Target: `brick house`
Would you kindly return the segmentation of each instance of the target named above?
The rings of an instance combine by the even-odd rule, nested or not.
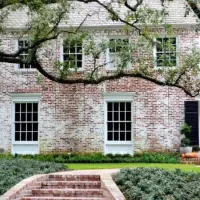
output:
[[[3,148],[6,152],[21,153],[66,152],[72,151],[87,152],[122,153],[128,153],[132,154],[137,151],[177,151],[180,143],[180,134],[179,129],[184,120],[193,125],[192,144],[199,144],[199,130],[198,128],[199,118],[198,106],[199,102],[189,97],[182,91],[178,89],[165,86],[160,86],[139,78],[122,78],[118,80],[111,81],[107,81],[97,85],[86,85],[80,84],[64,85],[45,79],[39,84],[37,83],[38,71],[32,67],[24,65],[1,63],[0,83],[0,148]],[[88,29],[96,30],[98,36],[114,40],[122,39],[131,40],[135,38],[134,31],[127,34],[124,32],[123,25],[118,22],[114,22],[107,20],[107,13],[101,8],[94,4],[82,5],[77,8],[77,13],[71,13],[68,25],[61,24],[62,29],[70,25],[77,26],[81,21],[84,15],[88,12],[98,10],[99,13],[86,21],[83,26]],[[194,13],[189,13],[185,18],[185,2],[182,0],[176,0],[168,5],[169,15],[166,22],[174,26],[174,35],[173,39],[176,51],[183,52],[188,52],[188,46],[192,45],[194,41],[199,42],[199,34],[195,32],[193,27],[196,23],[196,18]],[[53,60],[63,60],[68,53],[64,51],[62,40],[64,38],[60,37],[50,44],[48,54],[51,54],[51,59],[43,59],[44,65],[50,65]],[[25,11],[20,10],[12,13],[6,21],[6,25],[8,29],[20,30],[26,23],[27,16]],[[27,45],[27,38],[23,38],[18,41],[14,35],[7,34],[2,37],[2,47],[12,52],[18,47]],[[82,46],[75,45],[69,53],[75,54],[80,73],[90,69],[90,59],[82,53],[77,53]],[[151,1],[150,6],[160,8],[158,4],[158,0]],[[105,60],[110,59],[112,53],[108,50],[103,59]],[[163,30],[161,30],[159,39],[163,42],[164,34]],[[175,62],[178,67],[178,59],[176,56]],[[157,50],[155,47],[154,51],[156,59]],[[26,56],[28,52],[24,52],[21,56]],[[105,70],[110,70],[109,66],[105,66]]]

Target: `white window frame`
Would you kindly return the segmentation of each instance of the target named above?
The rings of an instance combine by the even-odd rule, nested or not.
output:
[[[64,53],[64,46],[63,42],[64,44],[64,39],[61,39],[60,46],[60,62],[63,63],[64,61],[63,57]],[[79,68],[77,68],[77,71],[83,71],[84,69],[84,58],[85,60],[84,52],[83,41],[82,44],[82,66]],[[75,69],[70,69],[73,70]]]
[[[161,35],[155,38],[154,39],[155,43],[157,39],[160,38],[176,38],[176,66],[171,66],[173,67],[166,66],[158,67],[157,64],[157,49],[156,44],[154,45],[153,50],[154,66],[155,69],[163,69],[163,68],[167,70],[174,69],[178,67],[179,65],[179,54],[178,56],[179,52],[179,37],[174,35],[170,36]]]
[[[35,68],[29,67],[31,68],[20,68],[20,64],[15,64],[15,71],[18,72],[37,72],[37,69]],[[15,51],[17,52],[19,49],[19,41],[26,41],[27,40],[28,42],[28,38],[23,38],[15,40]]]
[[[40,127],[39,123],[40,119],[40,102],[41,94],[37,93],[26,93],[20,94],[12,93],[14,94],[10,94],[10,95],[12,99],[12,144],[39,144],[39,133]],[[38,103],[38,141],[15,141],[15,103]]]
[[[110,52],[109,48],[107,48],[106,53],[106,64],[107,62],[106,67],[107,70],[112,70],[110,71],[114,70],[118,70],[117,69],[116,67],[112,67],[110,61],[111,61],[110,58]],[[119,39],[123,40],[124,39],[128,39],[128,44],[130,44],[130,36],[111,36],[108,38],[108,42],[110,42],[111,39],[115,39],[115,40]],[[127,69],[131,67],[131,62],[127,67]]]
[[[127,93],[115,92],[113,93],[105,93],[104,96],[104,141],[105,145],[108,144],[123,144],[121,145],[128,144],[133,144],[133,105],[134,93]],[[108,141],[107,138],[107,103],[109,102],[131,102],[131,126],[132,124],[131,131],[131,140],[129,141]]]

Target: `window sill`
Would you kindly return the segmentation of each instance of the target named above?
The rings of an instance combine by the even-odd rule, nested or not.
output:
[[[108,145],[132,145],[133,144],[132,141],[106,141],[105,144]]]
[[[17,142],[19,141],[14,141],[13,144],[14,145],[29,144],[30,145],[37,145],[40,143],[37,141],[21,141]]]
[[[178,68],[178,66],[173,66],[171,67],[167,66],[159,67],[155,66],[154,69],[157,70],[174,70]]]
[[[14,73],[15,71],[15,73],[24,74],[35,74],[39,71],[36,69],[15,69]]]

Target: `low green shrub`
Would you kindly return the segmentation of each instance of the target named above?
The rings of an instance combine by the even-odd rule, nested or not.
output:
[[[155,168],[138,168],[134,169],[123,169],[118,173],[114,176],[114,180],[119,187],[122,192],[127,200],[200,200],[200,184],[199,186],[200,178],[200,174],[192,172],[182,172],[181,170],[169,171],[161,169]]]
[[[27,159],[32,159],[36,160],[52,162],[61,163],[179,163],[180,161],[180,155],[177,153],[171,153],[167,152],[161,153],[151,153],[145,152],[147,153],[137,154],[133,155],[135,156],[131,156],[128,154],[123,155],[117,154],[113,155],[113,154],[104,155],[101,153],[65,153],[49,154],[29,155],[18,155],[18,158],[19,157]]]
[[[9,156],[9,160],[4,158],[6,157],[0,156],[0,196],[13,186],[22,180],[35,174],[42,174],[54,172],[63,170],[67,170],[66,169],[63,164],[54,163],[38,161],[39,160],[28,160],[20,158],[10,159],[13,157]]]

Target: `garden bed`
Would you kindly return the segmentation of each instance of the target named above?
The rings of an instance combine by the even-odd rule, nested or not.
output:
[[[29,159],[44,161],[59,163],[179,163],[180,161],[180,154],[176,153],[162,152],[163,153],[148,152],[144,152],[140,154],[135,154],[133,157],[128,154],[123,155],[117,154],[114,155],[112,154],[105,155],[101,153],[62,153],[48,154],[28,155],[18,155],[18,157]],[[6,156],[10,156],[12,155],[8,155]],[[0,157],[1,159],[1,154]]]
[[[62,164],[55,163],[45,162],[34,160],[28,160],[20,158],[20,159],[14,158],[16,159],[9,157],[9,159],[6,159],[0,158],[0,195],[1,195],[11,188],[13,186],[18,183],[22,180],[33,175],[38,174],[43,174],[60,171],[65,170],[66,170],[66,167]]]
[[[137,168],[135,169],[123,169],[118,173],[114,176],[114,180],[126,198],[128,200],[145,200],[149,199],[154,200],[200,200],[200,184],[199,186],[200,178],[200,174],[192,172],[182,172],[181,170],[169,171],[157,168]]]

